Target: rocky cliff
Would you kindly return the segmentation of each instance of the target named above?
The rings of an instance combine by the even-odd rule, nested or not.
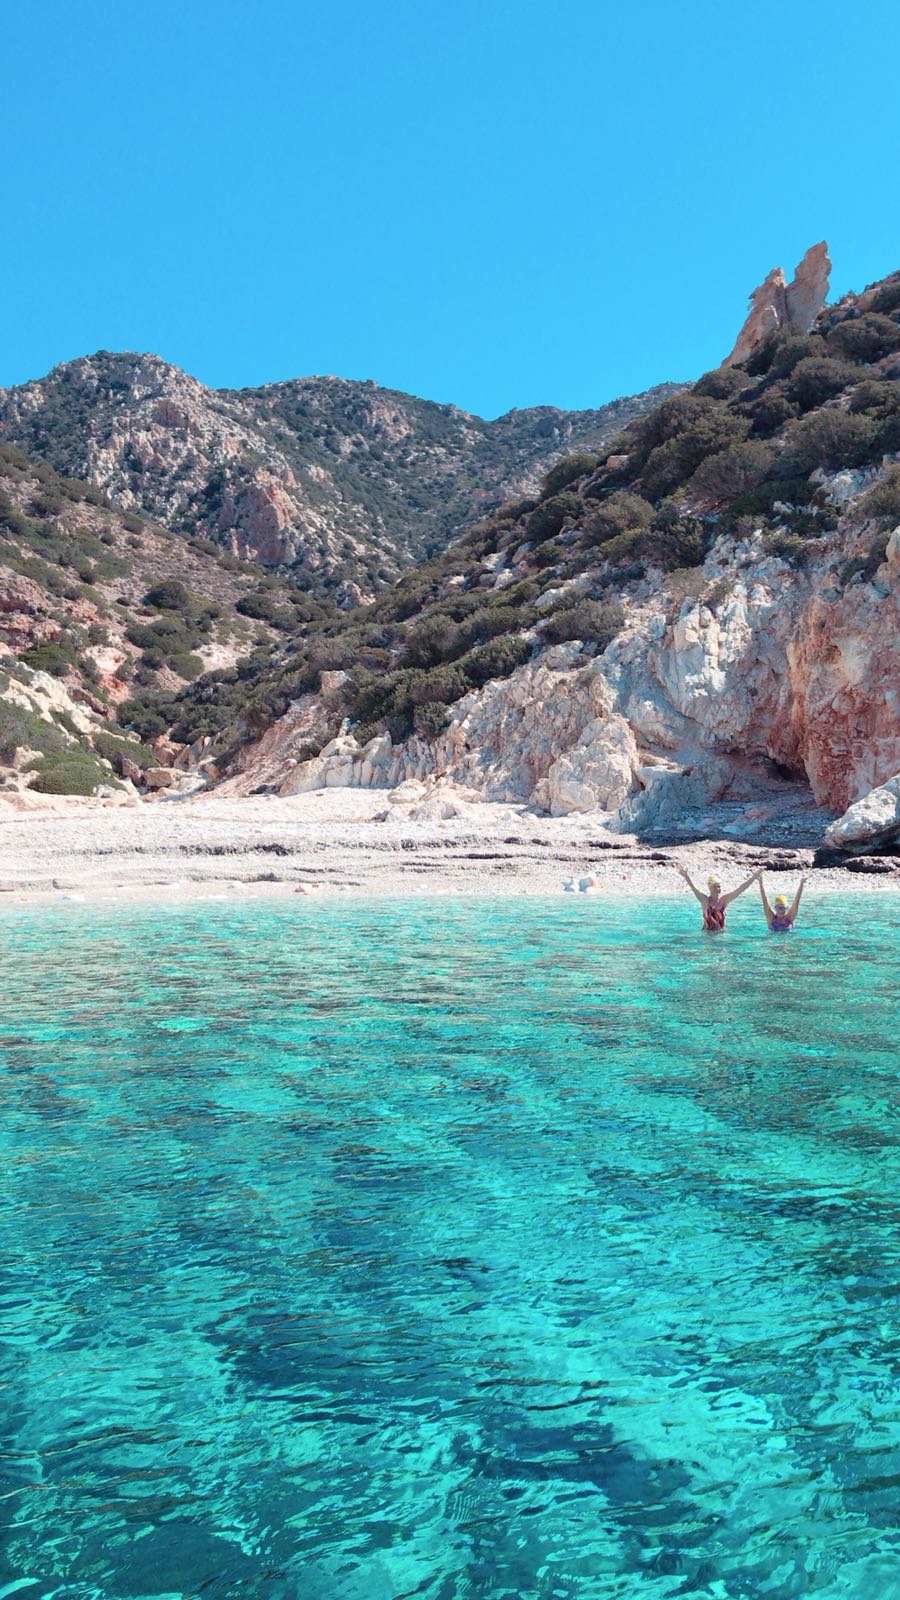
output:
[[[566,412],[550,407],[513,411],[493,422],[364,382],[314,377],[243,391],[213,391],[153,355],[101,353],[59,366],[45,378],[0,393],[0,437],[103,490],[117,506],[151,516],[174,530],[207,537],[236,556],[291,569],[302,586],[354,604],[395,580],[406,567],[442,549],[475,518],[513,496],[531,493],[549,463],[566,450],[599,447],[631,417],[642,415],[674,388],[670,385],[587,412]]]
[[[167,724],[157,712],[145,715],[145,702],[162,703],[186,683],[213,670],[239,672],[247,659],[264,660],[285,628],[297,626],[298,611],[324,619],[327,614],[292,587],[265,576],[258,567],[236,561],[213,545],[188,540],[141,516],[115,510],[94,486],[58,475],[46,462],[32,462],[14,446],[0,444],[0,790],[22,789],[40,781],[57,785],[53,792],[86,793],[109,782],[111,772],[142,784],[141,774],[160,765],[156,752],[135,736],[160,734]]]
[[[681,579],[632,589],[624,631],[599,655],[578,640],[546,649],[503,679],[493,680],[452,705],[445,730],[435,739],[411,736],[395,744],[387,730],[360,743],[350,728],[337,735],[310,759],[310,738],[336,725],[320,695],[306,697],[244,754],[231,790],[244,793],[264,785],[285,794],[334,785],[393,787],[410,778],[441,777],[493,800],[527,800],[554,815],[585,811],[613,812],[616,825],[644,831],[725,799],[750,806],[778,796],[788,775],[806,780],[817,804],[840,811],[900,767],[900,529],[895,531],[872,574],[843,586],[840,576],[848,541],[836,538],[827,557],[805,573],[767,552],[758,532],[734,545],[718,540],[685,594]],[[858,500],[872,485],[855,484]]]
[[[824,240],[808,250],[795,270],[794,277],[788,285],[781,267],[773,269],[751,296],[749,311],[732,351],[723,364],[727,366],[743,363],[759,345],[781,331],[807,334],[826,302],[831,266]]]
[[[594,465],[577,456],[555,464],[532,503],[500,511],[374,606],[353,615],[329,638],[298,647],[278,683],[257,686],[257,719],[270,724],[259,739],[239,733],[229,759],[231,788],[291,791],[336,784],[393,786],[413,778],[451,782],[492,799],[525,800],[556,814],[595,809],[620,828],[669,828],[677,817],[725,802],[761,818],[782,802],[785,783],[805,786],[816,805],[840,811],[900,770],[900,275],[818,313],[806,335],[791,324],[754,343],[746,361],[711,375],[625,430]]]

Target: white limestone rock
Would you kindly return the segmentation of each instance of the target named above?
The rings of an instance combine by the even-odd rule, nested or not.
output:
[[[900,841],[900,772],[881,785],[875,788],[848,808],[846,812],[826,829],[823,841],[831,848],[863,853]]]

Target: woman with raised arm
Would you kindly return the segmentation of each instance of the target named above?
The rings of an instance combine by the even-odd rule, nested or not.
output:
[[[792,930],[797,916],[802,893],[806,880],[805,873],[801,877],[793,900],[789,905],[786,897],[781,895],[776,896],[774,906],[770,905],[764,884],[762,871],[758,877],[762,905],[768,928],[772,932],[786,932]]]
[[[705,894],[692,882],[685,868],[677,863],[676,869],[702,906],[704,931],[724,931],[725,927],[727,906],[759,878],[759,871],[755,872],[735,889],[723,896],[720,881],[714,874],[709,877]]]

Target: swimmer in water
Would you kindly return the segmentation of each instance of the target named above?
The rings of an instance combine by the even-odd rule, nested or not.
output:
[[[786,897],[781,895],[776,896],[774,906],[770,905],[765,888],[761,871],[758,878],[763,909],[769,931],[778,933],[791,931],[796,919],[802,893],[806,880],[805,875],[801,875],[800,881],[793,900],[789,905]]]
[[[760,871],[755,872],[735,889],[723,895],[721,891],[721,881],[714,875],[709,876],[706,893],[697,888],[691,880],[685,868],[678,864],[676,870],[684,880],[701,905],[703,914],[703,930],[708,931],[724,931],[725,927],[727,906],[760,878]]]

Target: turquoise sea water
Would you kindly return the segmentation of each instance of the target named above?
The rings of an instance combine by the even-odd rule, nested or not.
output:
[[[8,912],[0,923],[3,1202],[0,1218],[0,1598],[263,1597],[267,1600],[595,1600],[692,1596],[892,1600],[900,1595],[900,1017],[896,989],[900,898],[807,902],[797,933],[772,939],[748,895],[724,937],[702,936],[689,898],[649,906],[593,900],[157,906],[116,913],[73,904]]]

